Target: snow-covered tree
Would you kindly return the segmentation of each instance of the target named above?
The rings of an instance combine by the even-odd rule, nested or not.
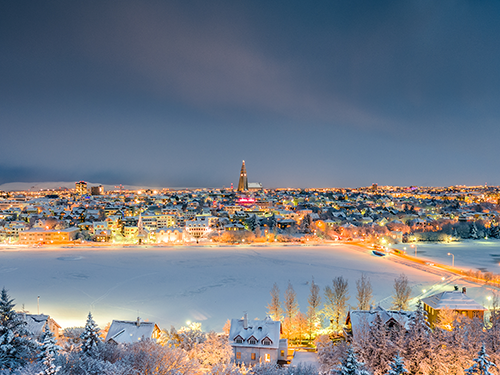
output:
[[[233,354],[232,348],[229,344],[227,337],[223,336],[219,336],[214,332],[208,333],[205,341],[200,344],[195,345],[193,350],[189,355],[192,359],[199,363],[199,364],[204,371],[212,371],[213,367],[218,365],[220,370],[231,368],[231,361]]]
[[[314,281],[314,278],[312,278],[309,297],[308,298],[308,302],[309,304],[307,312],[307,319],[309,335],[309,339],[312,339],[313,334],[320,328],[319,309],[321,303],[320,288]]]
[[[394,359],[390,364],[390,369],[387,373],[387,375],[403,375],[409,373],[407,369],[405,367],[403,359],[398,353]]]
[[[410,298],[411,290],[407,276],[405,274],[401,274],[399,277],[394,280],[393,309],[398,310],[408,310],[408,303]]]
[[[29,333],[26,329],[26,322],[22,319],[21,315],[16,313],[14,309],[14,300],[10,298],[5,288],[3,288],[0,294],[0,369],[14,369],[22,366],[30,359],[34,352],[35,346],[35,340],[31,339]]]
[[[360,279],[356,281],[357,295],[356,297],[358,301],[358,307],[357,305],[358,310],[369,310],[372,300],[372,296],[373,292],[371,284],[369,278],[363,273]]]
[[[271,295],[271,302],[267,305],[268,311],[268,316],[269,314],[274,321],[282,320],[282,315],[283,311],[281,306],[280,297],[280,291],[278,285],[274,283],[270,293]]]
[[[40,361],[43,367],[43,371],[38,374],[40,375],[55,375],[59,371],[60,367],[56,366],[54,363],[60,349],[56,342],[55,338],[53,334],[49,329],[47,325],[41,337],[41,342],[40,351],[38,355],[39,363]]]
[[[498,367],[494,363],[489,360],[489,356],[486,352],[485,345],[483,344],[478,354],[478,356],[472,360],[477,363],[472,366],[464,371],[468,375],[478,374],[481,375],[494,375],[490,371],[490,367]]]
[[[82,343],[81,344],[81,351],[87,354],[91,354],[101,341],[99,337],[99,333],[100,331],[97,325],[93,319],[91,312],[89,312],[86,324],[83,332],[81,336]]]
[[[500,238],[500,226],[498,225],[493,225],[489,228],[488,235],[491,238],[496,238],[496,239]]]
[[[356,355],[352,346],[349,346],[347,350],[347,357],[343,360],[338,368],[337,373],[339,375],[369,375],[369,372],[363,368],[364,364],[358,361]]]
[[[290,281],[288,281],[288,286],[284,294],[283,309],[285,317],[286,317],[292,322],[294,317],[298,313],[299,309],[296,293]]]
[[[332,289],[329,285],[325,287],[325,299],[324,308],[322,312],[325,317],[330,321],[330,329],[335,332],[340,330],[343,324],[343,320],[345,317],[347,310],[347,302],[349,298],[348,291],[348,281],[341,276],[340,276],[332,280]]]
[[[406,337],[404,358],[411,374],[425,373],[430,366],[430,362],[432,362],[433,354],[431,347],[430,336],[431,332],[426,319],[426,314],[420,300],[417,305],[417,309],[412,320]]]
[[[478,239],[479,237],[478,230],[475,222],[473,222],[470,228],[469,234],[469,238],[474,239]]]

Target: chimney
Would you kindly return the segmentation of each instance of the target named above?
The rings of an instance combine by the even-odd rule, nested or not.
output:
[[[457,285],[454,286],[454,291],[458,291],[459,289]]]
[[[243,320],[243,328],[246,329],[248,328],[248,317],[246,312],[245,312]]]
[[[463,287],[462,289],[462,293],[465,294],[466,294],[466,287]]]
[[[140,327],[141,322],[140,321],[140,317],[137,318],[136,326],[139,327]]]

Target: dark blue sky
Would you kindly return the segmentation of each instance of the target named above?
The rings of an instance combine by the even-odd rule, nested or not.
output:
[[[259,181],[268,187],[322,187],[363,186],[371,184],[418,185],[488,184],[499,185],[500,129],[500,2],[496,1],[184,1],[50,1],[22,1],[0,2],[0,182],[78,180],[115,184],[145,184],[167,186],[218,186],[236,184],[242,159],[246,160],[250,181]]]

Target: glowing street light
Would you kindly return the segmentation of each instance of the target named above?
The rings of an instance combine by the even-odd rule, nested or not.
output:
[[[449,252],[448,253],[447,255],[450,256],[451,254],[452,258],[452,267],[454,267],[454,254],[453,254]]]
[[[415,254],[414,254],[416,258],[417,254],[417,245],[416,244],[412,244],[411,247],[413,247],[415,250]]]

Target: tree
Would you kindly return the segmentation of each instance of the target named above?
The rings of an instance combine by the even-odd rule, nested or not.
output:
[[[356,281],[357,293],[358,306],[358,310],[369,310],[372,300],[372,296],[373,290],[369,278],[363,273],[360,279]]]
[[[338,368],[338,375],[370,375],[367,371],[362,368],[364,364],[358,361],[355,353],[352,347],[353,346],[349,346],[347,350],[347,357],[343,360]]]
[[[320,288],[314,281],[314,277],[312,280],[310,290],[310,294],[308,298],[308,302],[309,304],[307,314],[307,319],[309,334],[309,339],[312,339],[312,336],[315,331],[320,328],[319,309],[321,303]]]
[[[475,222],[473,222],[470,228],[469,234],[469,238],[472,239],[478,239],[479,237],[477,227]]]
[[[268,311],[268,315],[270,315],[273,320],[277,321],[281,321],[282,319],[282,315],[283,311],[281,306],[280,297],[280,291],[278,286],[275,282],[270,292],[271,296],[271,302],[267,305]]]
[[[22,319],[21,315],[16,313],[14,309],[15,304],[12,302],[15,300],[10,298],[5,288],[3,288],[0,295],[0,369],[14,369],[23,366],[32,357],[35,347],[35,341],[30,338],[29,333],[26,329],[26,322]]]
[[[490,367],[497,367],[493,362],[489,361],[489,357],[486,352],[485,345],[483,344],[478,354],[478,357],[474,359],[475,364],[469,368],[464,371],[468,375],[478,374],[483,375],[493,375],[493,373],[489,371]]]
[[[292,322],[294,317],[298,313],[299,309],[298,303],[297,301],[296,294],[290,281],[289,280],[288,285],[288,286],[284,294],[283,309],[286,318],[287,317]]]
[[[99,329],[97,325],[93,320],[91,312],[89,312],[86,324],[83,332],[81,336],[82,343],[80,348],[82,352],[91,355],[95,349],[99,344],[101,342],[99,336]]]
[[[394,361],[390,363],[390,369],[387,375],[403,375],[409,373],[404,364],[403,358],[400,357],[399,352],[394,359]]]
[[[347,310],[347,302],[349,298],[348,291],[348,281],[341,276],[340,276],[332,280],[332,289],[328,286],[325,287],[325,302],[323,311],[323,315],[330,321],[330,327],[333,332],[339,331],[342,326],[342,321],[345,317]]]
[[[408,332],[406,336],[404,356],[410,373],[415,374],[426,373],[433,359],[433,353],[431,345],[431,332],[426,319],[426,314],[423,308],[421,301],[419,301],[413,318],[410,322]]]
[[[393,309],[398,310],[408,310],[408,305],[410,297],[411,292],[411,288],[410,288],[408,279],[405,274],[401,274],[399,277],[394,280]]]
[[[60,347],[56,343],[54,336],[47,326],[46,326],[41,338],[42,343],[38,357],[39,361],[43,367],[43,371],[38,374],[41,375],[55,375],[59,371],[60,367],[55,365],[54,362],[58,354]]]

